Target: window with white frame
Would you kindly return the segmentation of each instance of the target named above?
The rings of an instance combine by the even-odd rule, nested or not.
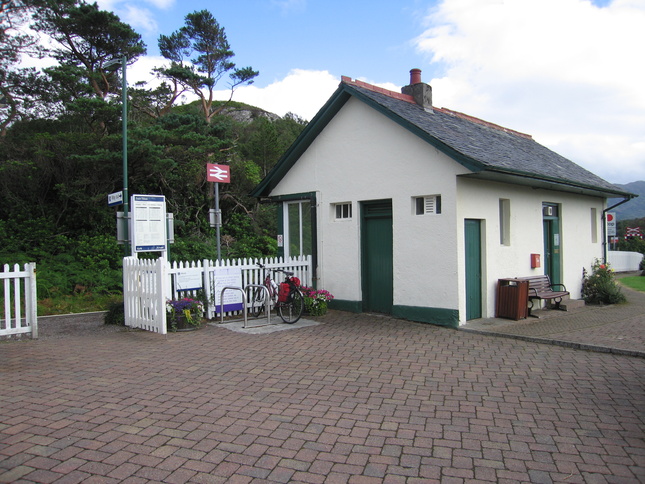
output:
[[[312,205],[310,201],[306,200],[286,202],[284,202],[284,257],[293,257],[312,254]]]
[[[415,197],[413,199],[413,210],[416,215],[435,214],[441,214],[441,195],[427,195],[429,196]]]
[[[335,220],[352,220],[352,202],[344,202],[342,203],[333,204],[334,216]]]

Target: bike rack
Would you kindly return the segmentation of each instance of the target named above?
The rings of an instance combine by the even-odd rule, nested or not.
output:
[[[220,299],[221,304],[220,313],[220,324],[224,324],[224,313],[223,306],[224,294],[226,290],[234,290],[239,291],[243,293],[243,305],[244,323],[243,328],[246,329],[248,320],[247,299],[248,294],[247,293],[248,289],[254,287],[259,288],[263,288],[265,295],[265,308],[266,310],[269,300],[269,291],[267,287],[263,285],[255,284],[251,284],[243,288],[235,286],[229,286],[225,287],[221,290]],[[270,310],[267,310],[267,325],[271,324],[270,321]]]
[[[263,284],[249,284],[244,288],[247,293],[245,296],[248,296],[248,290],[251,288],[261,288],[264,293],[264,304],[265,310],[267,314],[267,325],[271,325],[270,318],[270,295],[268,287]],[[244,329],[246,325],[247,320],[245,319]],[[245,316],[247,313],[245,310]]]

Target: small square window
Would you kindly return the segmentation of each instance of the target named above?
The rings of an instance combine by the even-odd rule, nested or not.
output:
[[[432,214],[441,214],[441,195],[431,195],[433,196],[416,197],[414,198],[415,208],[415,215]]]
[[[335,218],[338,220],[347,220],[352,218],[352,203],[340,203],[335,205]]]

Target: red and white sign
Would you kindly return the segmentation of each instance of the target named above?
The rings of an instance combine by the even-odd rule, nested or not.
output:
[[[616,230],[616,217],[615,213],[611,212],[608,212],[606,217],[607,223],[607,235],[610,236],[615,236],[617,235]]]
[[[211,164],[207,164],[207,181],[211,182],[224,183],[230,183],[230,166],[226,165]]]

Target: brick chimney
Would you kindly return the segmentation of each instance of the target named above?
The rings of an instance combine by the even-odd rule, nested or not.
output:
[[[417,104],[432,113],[432,89],[430,85],[426,84],[421,81],[421,70],[417,68],[410,70],[410,84],[401,88],[401,93],[412,96]]]

